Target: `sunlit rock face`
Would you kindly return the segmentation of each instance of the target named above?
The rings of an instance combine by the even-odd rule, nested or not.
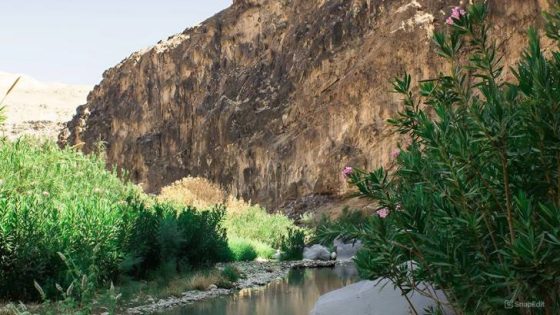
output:
[[[81,145],[85,152],[91,152],[101,140],[106,146],[108,163],[127,171],[130,177],[150,192],[156,192],[163,186],[188,175],[205,177],[219,184],[235,195],[274,208],[310,195],[340,195],[349,189],[340,171],[346,166],[370,169],[389,164],[397,141],[386,122],[400,107],[399,97],[391,93],[389,80],[407,69],[415,80],[433,77],[441,67],[430,38],[434,30],[445,28],[445,19],[457,1],[437,0],[236,0],[232,6],[196,27],[188,29],[150,48],[133,54],[118,65],[106,71],[103,80],[89,96],[87,104],[81,107],[60,138],[61,145]],[[492,30],[502,52],[508,53],[503,65],[507,68],[518,58],[526,43],[526,28],[540,22],[541,11],[547,8],[546,1],[509,0],[490,0],[491,18],[496,23]]]

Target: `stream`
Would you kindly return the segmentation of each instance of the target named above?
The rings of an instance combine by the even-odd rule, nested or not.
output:
[[[286,279],[277,281],[258,289],[244,289],[232,295],[220,297],[184,306],[174,310],[167,311],[160,314],[173,315],[259,315],[265,314],[270,315],[309,315],[315,303],[321,295],[353,283],[359,280],[355,264],[341,264],[331,268],[303,269],[291,269]]]

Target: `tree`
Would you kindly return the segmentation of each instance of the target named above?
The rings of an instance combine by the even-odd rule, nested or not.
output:
[[[502,74],[501,57],[488,35],[487,6],[477,3],[465,10],[456,7],[447,21],[449,31],[433,35],[438,55],[451,65],[450,72],[419,83],[419,93],[413,93],[411,76],[406,74],[394,81],[394,91],[404,96],[404,109],[390,122],[396,130],[410,140],[395,153],[395,165],[389,169],[383,168],[370,172],[355,169],[346,173],[362,196],[376,200],[381,206],[380,211],[359,228],[332,229],[331,233],[362,240],[365,248],[357,254],[356,262],[362,275],[368,279],[388,278],[405,293],[416,289],[419,282],[428,282],[445,291],[452,308],[461,313],[560,314],[560,51],[554,51],[548,59],[542,52],[537,31],[529,30],[529,45],[513,72],[514,82],[504,81]],[[556,5],[546,17],[546,33],[553,40],[560,41],[560,6]],[[503,308],[516,305],[529,307]],[[434,292],[420,292],[432,296]]]

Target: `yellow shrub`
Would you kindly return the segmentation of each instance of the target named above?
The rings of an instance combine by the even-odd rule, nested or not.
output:
[[[165,201],[175,203],[182,205],[188,205],[193,206],[199,209],[205,209],[218,204],[225,204],[228,212],[236,213],[243,212],[252,205],[229,195],[217,185],[204,178],[196,177],[186,177],[162,189],[161,194],[157,197],[161,201]]]

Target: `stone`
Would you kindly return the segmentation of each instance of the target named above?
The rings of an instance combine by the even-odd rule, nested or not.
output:
[[[313,260],[324,260],[322,261],[330,260],[331,256],[329,250],[325,247],[321,245],[317,244],[314,245],[310,247],[305,247],[303,253],[303,257],[304,259]]]
[[[389,280],[383,279],[379,279],[374,281],[362,281],[328,293],[320,297],[310,314],[313,315],[338,315],[342,314],[363,315],[408,315],[412,313],[411,308],[405,297],[402,295],[400,290],[395,288]],[[407,295],[417,312],[422,315],[424,309],[428,307],[437,307],[437,303],[433,300],[416,292]],[[438,299],[447,304],[447,300],[443,292],[439,290],[435,290]],[[444,315],[453,315],[454,313],[450,308],[444,308]],[[425,289],[428,287],[422,284],[421,289]]]
[[[331,260],[336,260],[337,257],[337,253],[336,252],[332,252],[330,256]]]
[[[281,260],[281,258],[282,254],[280,250],[276,250],[275,254],[272,257],[273,260]]]
[[[338,260],[347,260],[353,258],[356,254],[363,246],[362,242],[360,240],[344,242],[341,238],[337,238],[332,242],[336,250],[336,255]]]
[[[218,289],[217,285],[213,284],[211,284],[208,288],[207,290],[209,291]]]
[[[233,195],[262,205],[272,211],[283,208],[284,203],[310,196],[342,196],[353,188],[340,173],[345,166],[371,170],[391,164],[390,154],[399,139],[387,123],[402,106],[401,98],[390,92],[390,80],[408,69],[414,81],[432,78],[444,69],[443,60],[436,56],[431,38],[433,31],[445,29],[445,16],[459,0],[386,0],[382,1],[360,0],[236,0],[235,4],[200,24],[151,47],[132,54],[114,67],[104,72],[103,79],[90,93],[86,104],[78,109],[61,140],[60,145],[80,147],[87,153],[95,151],[98,143],[105,143],[107,164],[125,171],[149,193],[159,192],[161,188],[187,176],[204,177],[218,184]],[[489,0],[492,39],[498,39],[499,54],[508,51],[501,63],[506,73],[526,47],[528,26],[542,24],[542,12],[547,9],[549,1],[505,0]],[[542,48],[553,47],[545,39]]]

